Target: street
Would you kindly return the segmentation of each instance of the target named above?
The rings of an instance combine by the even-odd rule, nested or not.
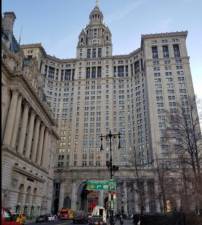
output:
[[[60,220],[53,222],[49,222],[35,223],[36,222],[27,223],[25,224],[32,225],[82,225],[80,224],[82,223],[78,224],[73,224],[72,220]],[[133,225],[132,220],[124,220],[124,221],[123,225]],[[114,224],[116,225],[120,225],[120,222],[118,221]],[[82,224],[83,225],[88,225],[86,224]]]

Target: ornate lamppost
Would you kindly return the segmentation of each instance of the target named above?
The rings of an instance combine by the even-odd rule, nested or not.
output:
[[[117,171],[119,168],[118,166],[114,165],[113,166],[112,153],[112,139],[114,139],[118,138],[119,140],[118,149],[120,149],[121,148],[120,143],[120,139],[121,135],[120,131],[119,133],[113,133],[112,134],[111,129],[108,134],[104,135],[101,134],[100,139],[101,137],[101,144],[100,151],[105,150],[103,149],[103,145],[102,142],[104,138],[107,142],[109,140],[110,159],[110,160],[106,162],[106,166],[108,167],[110,174],[110,179],[114,178],[113,177],[113,171]],[[110,225],[114,225],[113,210],[110,203]],[[112,196],[112,195],[109,191],[110,200],[111,202]]]

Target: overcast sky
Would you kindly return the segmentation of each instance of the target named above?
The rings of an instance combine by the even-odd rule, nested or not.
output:
[[[104,15],[105,24],[109,27],[112,33],[113,49],[113,54],[126,54],[140,47],[141,34],[168,32],[187,30],[188,32],[187,43],[188,53],[190,57],[190,61],[195,93],[202,100],[202,0],[99,0],[99,6]],[[89,13],[94,8],[96,0],[7,0],[3,0],[2,7],[2,12],[9,11],[14,11],[17,18],[15,23],[14,34],[18,40],[21,33],[21,44],[36,43],[42,43],[47,53],[55,56],[59,58],[75,58],[76,54],[76,47],[80,30],[86,26],[89,21]]]

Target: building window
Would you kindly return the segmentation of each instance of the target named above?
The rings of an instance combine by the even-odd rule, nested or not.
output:
[[[101,67],[97,67],[97,77],[100,78],[101,76]]]
[[[61,81],[63,81],[64,71],[65,70],[61,70]]]
[[[98,57],[102,57],[102,48],[98,48]]]
[[[85,166],[83,167],[87,166],[87,162],[86,161],[82,161],[82,166]]]
[[[96,78],[96,67],[92,67],[92,76],[90,77],[95,78]]]
[[[163,51],[163,58],[169,58],[169,50],[167,45],[163,46],[162,45]]]
[[[53,79],[54,79],[55,68],[53,67],[49,67],[48,74],[48,78]]]
[[[179,58],[180,56],[180,52],[179,45],[178,44],[174,44],[173,47],[174,52],[174,56],[175,58]]]
[[[124,66],[118,66],[118,77],[123,77],[124,75]]]
[[[152,46],[152,58],[157,59],[158,57],[158,51],[157,46]]]
[[[87,67],[86,70],[86,79],[90,78],[90,67]]]
[[[137,61],[134,63],[135,73],[136,74],[140,72],[140,70],[139,61]]]
[[[87,49],[87,58],[90,58],[91,56],[91,49]]]
[[[96,48],[93,48],[92,53],[92,58],[96,58]]]
[[[66,69],[65,72],[65,79],[63,80],[70,80],[71,76],[71,69]]]

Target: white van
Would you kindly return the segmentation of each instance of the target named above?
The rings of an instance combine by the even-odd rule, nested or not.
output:
[[[92,213],[92,216],[97,216],[102,217],[104,223],[106,223],[106,211],[104,207],[100,206],[95,206]]]

